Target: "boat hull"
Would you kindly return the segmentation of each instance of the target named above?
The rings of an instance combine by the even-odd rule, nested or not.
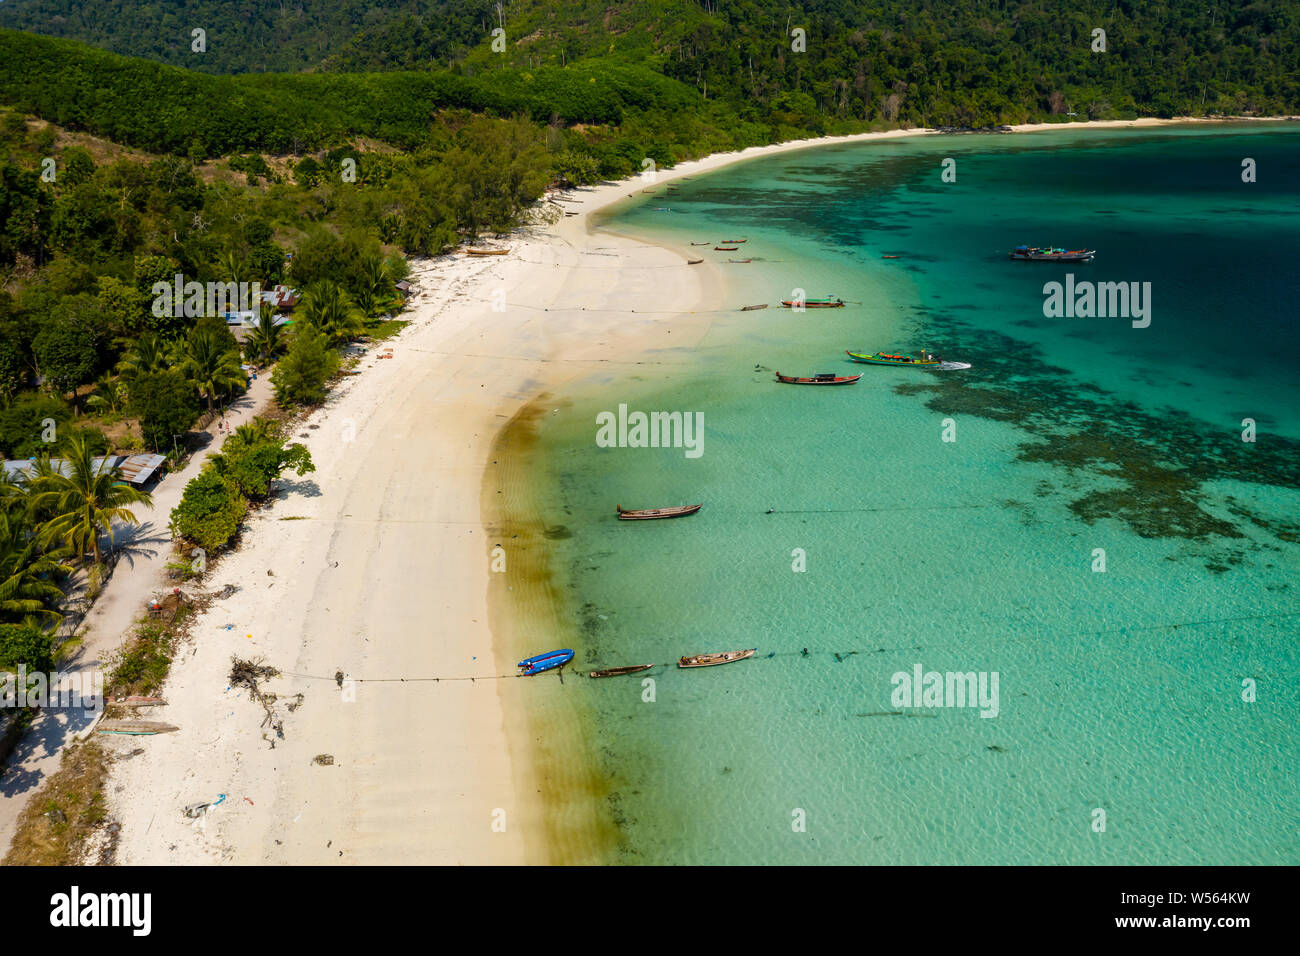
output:
[[[671,508],[633,510],[625,510],[616,505],[618,520],[659,520],[687,516],[697,512],[702,508],[702,504],[683,506]]]
[[[589,676],[592,678],[602,678],[620,676],[636,673],[647,670],[653,667],[653,664],[642,664],[640,665],[632,665],[617,667],[594,671],[590,672]]]
[[[868,355],[864,353],[856,353],[846,350],[846,354],[855,362],[865,364],[929,368],[937,368],[944,364],[939,361],[914,360],[909,357],[894,358],[890,357],[883,357],[878,354]]]
[[[557,668],[571,661],[574,656],[574,651],[570,649],[560,649],[525,659],[519,662],[517,666],[521,669],[520,676],[532,676],[545,671]]]
[[[738,651],[703,654],[679,658],[678,664],[679,668],[715,666],[749,658],[753,656],[756,650],[752,648]]]
[[[846,376],[821,375],[814,377],[800,377],[784,376],[777,372],[776,377],[777,381],[785,384],[808,385],[825,385],[834,386],[855,384],[862,375]]]

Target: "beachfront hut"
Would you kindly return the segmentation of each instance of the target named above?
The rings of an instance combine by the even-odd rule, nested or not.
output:
[[[160,470],[165,461],[165,456],[148,453],[127,456],[113,455],[93,458],[93,464],[97,472],[115,467],[119,469],[123,480],[137,487],[143,487],[160,474]],[[3,462],[4,471],[8,477],[14,480],[24,480],[31,477],[35,469],[35,460],[12,460]],[[62,459],[51,459],[51,465],[57,473],[67,476],[70,472],[67,462]]]

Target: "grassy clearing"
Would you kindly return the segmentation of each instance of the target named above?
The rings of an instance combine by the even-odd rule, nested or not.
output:
[[[66,749],[59,768],[29,800],[20,817],[10,850],[2,862],[7,866],[67,866],[99,861],[86,861],[90,837],[108,823],[105,795],[111,758],[98,741],[92,739],[76,743]]]
[[[366,334],[370,339],[372,343],[380,342],[395,336],[410,323],[406,320],[398,319],[390,319],[392,320],[367,323],[366,328]]]

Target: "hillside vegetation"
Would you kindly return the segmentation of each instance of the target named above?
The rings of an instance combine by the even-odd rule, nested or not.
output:
[[[773,115],[808,129],[834,118],[933,125],[1009,122],[1068,112],[1093,115],[1296,111],[1300,94],[1300,6],[1293,0],[1185,3],[1099,0],[809,0],[801,4],[761,0],[643,0],[613,5],[603,0],[510,0],[500,6],[481,0],[303,0],[292,5],[273,0],[8,0],[0,5],[0,25],[73,39],[206,73],[458,70],[470,76],[497,69],[526,71],[598,57],[649,68],[729,104],[745,121],[770,123]],[[207,52],[191,51],[191,30],[207,30]],[[1106,53],[1092,51],[1094,29],[1106,31]],[[504,52],[493,52],[491,30],[505,29]],[[803,30],[803,50],[796,51],[795,29]]]

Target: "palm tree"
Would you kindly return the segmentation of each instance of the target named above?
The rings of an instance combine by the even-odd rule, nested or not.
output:
[[[233,248],[227,250],[220,255],[217,261],[218,269],[222,276],[222,281],[239,283],[247,280],[248,270],[247,259]]]
[[[154,373],[165,370],[171,365],[167,343],[155,333],[145,332],[139,337],[117,365],[118,372],[125,378],[130,379],[138,375]]]
[[[283,326],[277,324],[275,310],[271,308],[263,308],[260,313],[257,325],[253,327],[244,343],[245,353],[249,358],[264,363],[269,362],[284,346]]]
[[[392,282],[387,265],[380,256],[372,255],[363,260],[361,270],[361,283],[357,296],[357,301],[366,319],[373,318],[378,310],[378,304],[384,296],[392,290]]]
[[[195,385],[201,397],[206,398],[209,415],[213,410],[213,403],[218,392],[246,385],[246,380],[240,365],[238,352],[212,328],[198,327],[190,332],[178,354],[180,372]]]
[[[302,305],[304,321],[326,335],[331,346],[360,334],[363,328],[359,315],[344,290],[337,284],[327,279],[311,284],[305,291]]]
[[[111,374],[106,372],[95,382],[95,392],[86,399],[86,404],[103,412],[110,415],[116,414],[124,404],[125,397],[120,379],[114,379]]]
[[[113,538],[113,521],[136,525],[138,519],[126,506],[139,503],[152,507],[151,495],[122,481],[120,469],[95,462],[93,452],[85,436],[75,434],[66,441],[63,451],[65,473],[40,475],[32,480],[31,505],[37,513],[48,510],[51,515],[37,537],[45,548],[59,541],[79,556],[91,551],[96,565],[101,564],[100,533],[106,534],[111,545]]]
[[[18,623],[31,618],[40,626],[56,625],[62,620],[60,609],[65,593],[48,579],[53,575],[71,573],[72,569],[61,561],[67,549],[40,550],[31,526],[23,514],[0,511],[0,619],[7,623]]]

